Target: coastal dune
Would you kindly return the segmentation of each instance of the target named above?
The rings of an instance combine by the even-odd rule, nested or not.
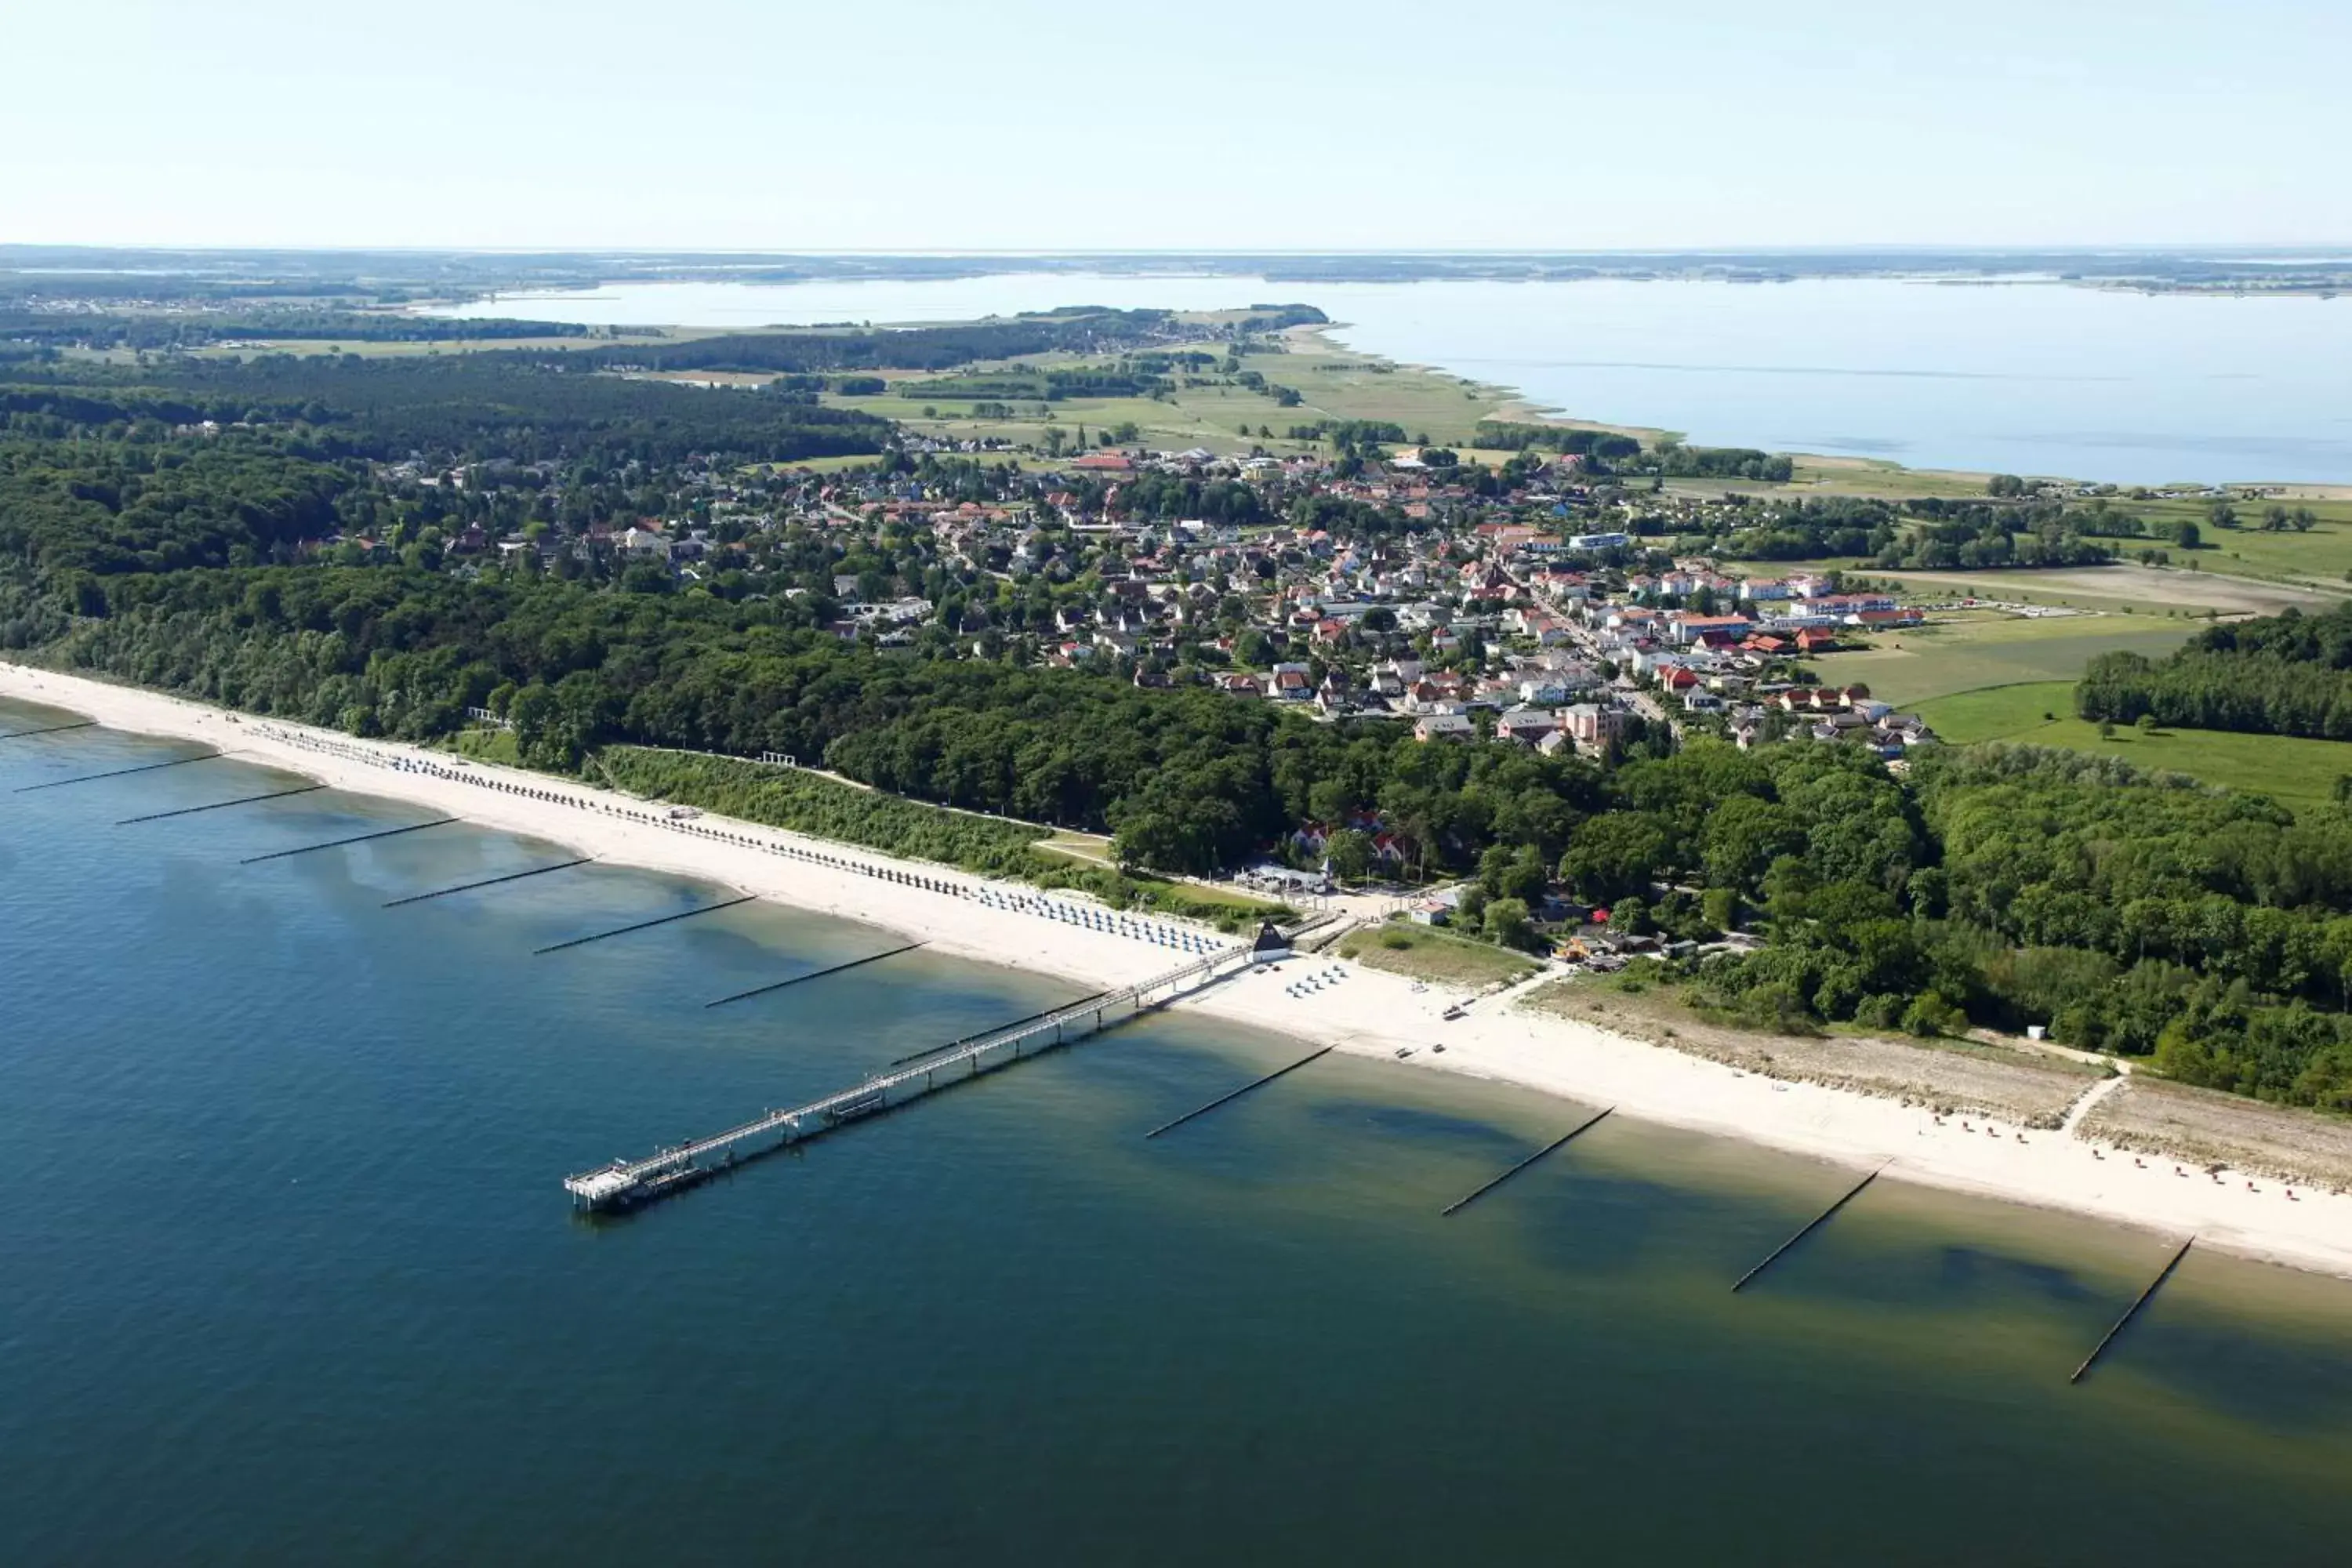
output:
[[[1500,1081],[1637,1118],[1858,1166],[1889,1162],[1885,1177],[2089,1215],[2303,1268],[2352,1279],[2352,1196],[2190,1166],[2082,1135],[2116,1079],[2086,1078],[2063,1129],[2046,1131],[1811,1083],[1784,1081],[1522,1005],[1526,987],[1477,999],[1340,960],[1304,957],[1247,973],[1178,1004],[1203,1014],[1361,1054]],[[1052,975],[1087,991],[1135,982],[1171,968],[1213,936],[1154,920],[1119,932],[1055,917],[1043,906],[1078,907],[1076,899],[1039,900],[1036,890],[748,823],[702,816],[688,826],[627,797],[557,780],[271,720],[31,667],[0,663],[0,697],[70,710],[116,729],[201,741],[354,793],[400,799],[480,824],[562,844],[586,857],[727,884],[743,892],[905,932],[947,953]]]

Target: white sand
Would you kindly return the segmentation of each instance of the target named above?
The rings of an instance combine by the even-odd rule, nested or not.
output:
[[[1481,999],[1457,1022],[1439,1016],[1462,994],[1339,961],[1301,959],[1232,979],[1178,1005],[1382,1058],[1412,1047],[1406,1063],[1509,1082],[1651,1121],[1864,1166],[1892,1159],[1885,1177],[2094,1215],[2308,1269],[2352,1278],[2352,1198],[2227,1174],[2221,1180],[2056,1131],[1971,1131],[1892,1100],[1759,1077],[1556,1016],[1517,1008],[1511,994]],[[910,933],[943,952],[1066,978],[1089,990],[1139,980],[1184,962],[1184,952],[688,833],[625,797],[481,764],[454,770],[443,755],[248,717],[142,691],[0,662],[0,694],[78,711],[116,729],[195,739],[359,793],[399,798],[485,825],[558,842],[601,859],[711,879],[763,897]],[[848,862],[1022,900],[1034,890],[707,816],[697,826],[763,844],[787,844]],[[1299,998],[1286,988],[1334,970],[1342,976]],[[537,792],[527,799],[467,778]],[[392,768],[397,759],[455,777]]]

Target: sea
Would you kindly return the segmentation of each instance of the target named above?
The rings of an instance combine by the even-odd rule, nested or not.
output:
[[[1909,467],[2064,477],[2126,485],[2352,482],[2352,298],[2166,294],[2074,286],[2054,279],[1803,279],[1765,283],[1688,279],[1332,283],[1231,277],[1006,273],[943,280],[615,283],[588,292],[508,294],[452,309],[459,317],[515,316],[566,322],[740,328],[787,324],[938,322],[1075,305],[1209,310],[1278,301],[1315,304],[1340,323],[1332,336],[1360,351],[1507,386],[1572,417],[1675,431],[1698,443],[1900,462]]]
[[[554,943],[712,902],[723,889],[600,863],[402,904],[394,900],[570,859],[561,847],[460,824],[271,859],[255,858],[433,819],[422,807],[327,789],[234,757],[162,767],[199,748],[92,727],[0,743],[0,1563],[63,1563],[832,1562],[888,1564],[1613,1563],[2341,1563],[2352,1508],[2352,1285],[2198,1249],[2080,1385],[2067,1377],[2170,1254],[2171,1238],[1881,1181],[1738,1295],[1730,1284],[1854,1180],[1851,1170],[1614,1116],[1455,1215],[1439,1211],[1599,1109],[1391,1061],[1333,1055],[1157,1140],[1145,1131],[1302,1054],[1300,1042],[1180,1013],[1152,1018],[857,1125],[623,1219],[575,1215],[562,1177],[848,1084],[900,1056],[1069,997],[1070,984],[919,952],[718,1009],[706,1002],[892,944],[890,932],[761,902],[550,953]],[[68,721],[51,710],[0,701],[0,732]]]

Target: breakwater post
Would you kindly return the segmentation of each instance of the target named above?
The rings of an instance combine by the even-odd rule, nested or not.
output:
[[[1524,1158],[1459,1200],[1441,1211],[1441,1217],[1448,1216],[1459,1211],[1560,1148],[1610,1115],[1615,1110],[1612,1105],[1592,1116],[1565,1134]]]
[[[529,869],[413,895],[387,901],[383,908],[398,907],[551,873],[589,863],[593,857],[583,857],[551,865]]]
[[[113,770],[60,780],[52,780],[16,787],[13,793],[26,793],[126,776],[218,759],[234,753],[218,751],[194,756]]]
[[[270,852],[243,858],[238,864],[247,865],[408,834],[447,825],[460,819],[452,816],[427,822],[371,832],[324,842]]]
[[[125,826],[166,819],[305,795],[328,788],[324,784],[312,784],[301,786],[241,797],[230,800],[147,814],[118,821],[116,826]]]
[[[61,732],[90,727],[96,727],[97,721],[82,721],[75,722],[4,733],[0,733],[0,741],[5,741]]]
[[[535,954],[551,953],[735,907],[754,900],[757,895],[744,895],[709,905],[652,919],[608,931],[569,940],[534,950]]]
[[[2183,1241],[2160,1271],[2140,1293],[2069,1378],[2070,1384],[2079,1384],[2111,1344],[2133,1321],[2164,1283],[2169,1279],[2192,1247],[2195,1238],[2193,1235]]]
[[[1873,1182],[1891,1163],[1891,1160],[1881,1164],[1741,1277],[1731,1288],[1734,1294],[1740,1290],[1784,1254],[1838,1213]]]
[[[1147,1132],[1145,1138],[1155,1138],[1263,1087],[1324,1057],[1336,1047],[1327,1046],[1226,1093]]]
[[[908,952],[928,944],[923,942],[915,942],[727,996],[704,1004],[706,1009],[755,997],[803,983],[838,973]]]

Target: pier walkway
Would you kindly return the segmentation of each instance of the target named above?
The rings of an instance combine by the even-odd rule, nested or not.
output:
[[[599,1211],[631,1209],[700,1183],[751,1158],[798,1142],[1034,1055],[1115,1026],[1257,963],[1260,952],[1245,943],[1208,954],[1148,980],[918,1055],[852,1087],[792,1110],[775,1111],[712,1136],[569,1177],[563,1184],[578,1208]]]

